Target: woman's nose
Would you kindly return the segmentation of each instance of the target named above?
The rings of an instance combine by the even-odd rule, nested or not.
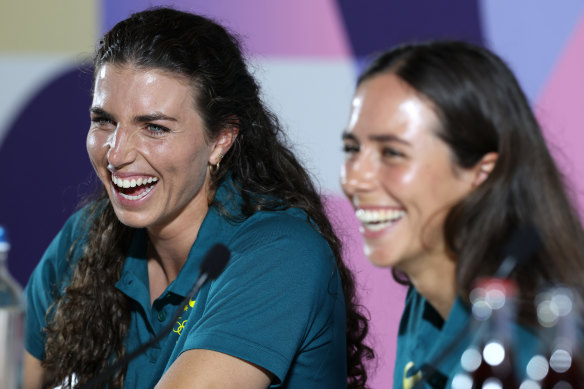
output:
[[[376,185],[377,173],[377,165],[371,152],[365,151],[360,151],[359,153],[351,158],[347,159],[341,168],[341,185],[345,193],[349,195],[357,194],[359,192],[366,192],[374,189]]]
[[[110,135],[107,140],[106,146],[109,148],[107,154],[108,165],[118,169],[125,165],[130,164],[135,158],[135,152],[134,137],[130,130],[118,123],[117,128]]]

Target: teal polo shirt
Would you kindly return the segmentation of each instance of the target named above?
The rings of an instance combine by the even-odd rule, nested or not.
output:
[[[394,371],[394,389],[431,388],[435,389],[444,388],[450,388],[455,374],[461,371],[460,364],[460,357],[467,347],[474,342],[477,334],[474,327],[468,325],[471,318],[470,309],[460,298],[456,299],[446,321],[414,287],[410,287],[407,294],[405,307],[401,318],[398,336],[396,359]],[[517,373],[519,379],[523,379],[526,365],[539,346],[537,338],[533,332],[519,325],[513,325],[513,334],[516,341]],[[416,386],[419,380],[423,380],[423,384]],[[430,370],[434,370],[438,373],[431,374]]]
[[[223,243],[231,250],[231,258],[224,272],[215,280],[206,284],[188,305],[164,339],[129,364],[125,383],[126,388],[152,388],[182,352],[192,349],[208,349],[228,354],[260,366],[274,374],[276,380],[271,387],[292,388],[340,388],[346,386],[345,310],[340,280],[332,253],[327,243],[308,221],[305,213],[297,209],[269,212],[258,212],[240,223],[225,218],[216,206],[212,206],[204,220],[186,261],[177,277],[154,302],[150,305],[146,252],[146,231],[135,231],[120,279],[115,286],[130,299],[131,324],[125,339],[126,350],[133,350],[154,336],[166,326],[198,277],[200,261],[215,243]],[[28,304],[26,336],[26,348],[32,355],[42,360],[45,354],[42,329],[45,325],[45,312],[55,297],[59,295],[70,277],[65,255],[74,240],[85,235],[82,211],[74,214],[51,244],[31,277],[26,289]],[[231,207],[239,202],[227,201],[233,193],[221,187],[216,197]],[[74,258],[80,258],[80,247],[74,254]]]

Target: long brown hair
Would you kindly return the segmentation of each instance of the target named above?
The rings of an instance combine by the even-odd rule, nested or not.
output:
[[[95,70],[108,63],[166,70],[191,80],[198,110],[202,116],[209,139],[214,139],[225,126],[239,127],[239,134],[234,145],[222,160],[219,169],[213,176],[212,187],[217,188],[228,174],[232,178],[243,199],[242,213],[247,217],[259,210],[270,210],[294,207],[304,210],[331,247],[342,282],[347,314],[346,323],[348,382],[350,388],[365,388],[367,376],[363,360],[373,358],[373,351],[363,342],[369,327],[358,306],[353,276],[341,258],[341,244],[325,214],[321,199],[309,175],[287,146],[278,120],[261,102],[259,87],[247,68],[237,39],[218,24],[204,17],[165,8],[140,12],[117,24],[100,42],[94,60]],[[112,357],[117,358],[124,353],[123,342],[129,323],[126,297],[114,287],[119,278],[132,229],[121,224],[114,214],[108,199],[104,197],[89,208],[93,220],[85,253],[76,266],[72,281],[57,304],[47,330],[47,357],[43,364],[52,374],[51,383],[60,383],[74,372],[81,384],[103,367]],[[122,387],[125,372],[120,372],[110,383],[110,387]],[[81,323],[90,323],[92,329]]]

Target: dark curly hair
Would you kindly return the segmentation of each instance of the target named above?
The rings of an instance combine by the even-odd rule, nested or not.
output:
[[[167,8],[156,8],[137,13],[119,23],[105,35],[99,44],[94,59],[95,71],[105,64],[131,65],[143,69],[161,69],[186,77],[192,83],[198,111],[202,115],[207,139],[214,139],[225,126],[239,128],[239,134],[234,144],[221,161],[220,167],[212,176],[212,186],[215,190],[229,174],[243,199],[243,216],[248,217],[258,210],[271,210],[295,207],[304,210],[329,245],[334,255],[342,283],[346,307],[346,329],[348,384],[351,388],[365,388],[367,377],[364,360],[373,358],[373,350],[363,343],[368,330],[368,324],[358,305],[353,276],[342,260],[341,244],[325,214],[322,201],[309,175],[289,149],[277,118],[261,102],[259,87],[247,67],[237,38],[208,18]],[[128,242],[133,230],[119,222],[107,197],[103,195],[90,206],[92,221],[84,254],[75,267],[71,283],[53,308],[47,330],[46,358],[42,363],[51,376],[47,380],[50,384],[61,383],[74,372],[81,385],[114,358],[118,358],[125,353],[122,343],[129,325],[126,297],[114,287],[121,273]],[[122,370],[109,383],[110,387],[121,387],[126,373]],[[224,210],[214,199],[210,203]]]
[[[451,209],[445,222],[444,233],[448,248],[457,262],[457,290],[460,296],[467,299],[475,281],[480,277],[493,275],[501,264],[504,248],[510,235],[523,226],[533,227],[540,235],[542,245],[527,266],[517,266],[511,275],[518,283],[521,297],[520,320],[527,325],[535,324],[534,297],[539,289],[549,284],[560,283],[571,286],[583,297],[584,261],[584,236],[583,229],[562,175],[551,156],[541,130],[525,96],[511,70],[497,55],[482,47],[459,41],[436,41],[423,43],[402,45],[379,55],[359,79],[359,83],[383,73],[395,74],[428,100],[439,118],[441,124],[436,134],[449,146],[456,165],[466,168],[474,167],[486,153],[493,152],[498,154],[496,165],[485,181],[471,193]],[[394,277],[401,282],[407,282],[407,277],[394,271]]]

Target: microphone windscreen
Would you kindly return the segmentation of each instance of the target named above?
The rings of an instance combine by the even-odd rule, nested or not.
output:
[[[540,236],[534,227],[529,225],[525,225],[516,230],[514,234],[512,235],[505,248],[504,257],[514,257],[516,265],[520,266],[526,264],[540,247],[541,243]]]
[[[214,279],[218,277],[221,273],[225,267],[230,257],[230,252],[224,244],[217,243],[208,251],[201,264],[200,269],[200,275],[205,273],[208,275],[208,279]]]

